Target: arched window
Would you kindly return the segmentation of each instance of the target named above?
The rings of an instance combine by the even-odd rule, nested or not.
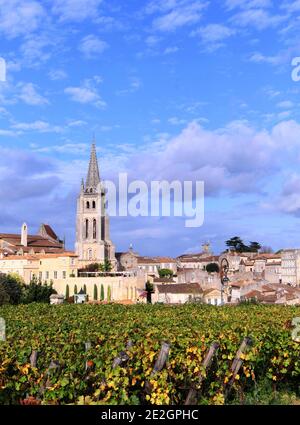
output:
[[[90,190],[90,193],[94,192],[93,191],[92,187]]]
[[[85,238],[87,239],[89,235],[89,222],[87,218],[85,221]]]
[[[86,206],[87,210],[88,209],[90,208],[90,204],[89,201],[87,201]]]
[[[96,239],[97,235],[96,226],[97,221],[96,223],[96,219],[93,219],[93,239]]]
[[[92,260],[92,249],[89,249],[88,252],[88,259],[91,260]]]
[[[94,200],[92,203],[92,208],[95,209],[96,207],[96,203]]]

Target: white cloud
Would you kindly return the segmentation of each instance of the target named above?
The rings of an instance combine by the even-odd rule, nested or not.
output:
[[[0,30],[7,38],[13,38],[33,32],[40,26],[43,18],[45,18],[45,12],[40,2],[32,0],[22,1],[24,0],[0,0]]]
[[[12,128],[23,131],[37,131],[42,133],[46,133],[50,132],[59,133],[63,132],[63,128],[59,126],[53,126],[49,123],[45,121],[40,120],[36,120],[38,121],[24,123],[26,122],[14,123],[12,126]]]
[[[102,0],[53,0],[53,6],[52,11],[54,14],[59,16],[59,21],[70,21],[79,22],[84,20],[88,18],[93,19],[97,19],[99,12],[99,6],[102,2]]]
[[[216,50],[224,45],[223,41],[228,38],[232,36],[237,32],[233,29],[221,24],[210,24],[193,31],[192,35],[196,35],[200,36],[202,44],[206,50],[211,51]]]
[[[157,45],[162,39],[163,38],[153,35],[148,36],[145,40],[145,42],[149,47],[153,47]]]
[[[45,98],[37,92],[38,87],[32,83],[19,83],[17,87],[19,88],[19,93],[18,98],[28,105],[35,105],[33,106],[47,104],[50,102]]]
[[[96,57],[100,54],[104,52],[109,46],[106,42],[93,35],[88,35],[82,39],[79,46],[79,50],[83,53],[85,57],[90,58]]]
[[[286,16],[280,15],[273,15],[264,9],[246,9],[248,10],[243,10],[234,15],[231,20],[236,26],[243,27],[253,27],[258,30],[263,30],[270,27],[276,27],[286,19]]]
[[[279,108],[288,109],[292,108],[294,107],[294,103],[291,101],[288,100],[284,101],[278,102],[276,106]]]
[[[175,53],[180,50],[179,49],[177,46],[172,46],[165,48],[165,49],[163,53],[166,55]]]
[[[224,190],[230,193],[245,193],[249,192],[260,193],[263,186],[262,182],[279,171],[286,170],[285,165],[288,161],[290,167],[298,166],[300,146],[300,125],[294,120],[280,122],[268,131],[264,129],[257,130],[245,121],[236,121],[229,123],[226,127],[213,130],[207,130],[194,121],[188,124],[185,129],[173,138],[160,138],[157,142],[149,139],[149,145],[145,150],[129,158],[127,165],[130,177],[137,179],[142,178],[147,181],[156,180],[204,180],[206,196],[215,196]],[[136,163],[135,169],[130,171],[130,164]]]
[[[146,12],[150,14],[159,12],[159,16],[155,17],[153,21],[153,29],[163,32],[170,32],[187,25],[190,25],[198,22],[202,17],[203,10],[208,6],[208,2],[201,1],[179,0],[168,0],[163,2],[159,1],[154,1],[149,4],[146,9]]]
[[[40,65],[40,63],[48,61],[52,55],[52,49],[55,44],[54,39],[48,36],[44,35],[30,34],[32,35],[27,36],[25,40],[20,47],[20,51],[22,55],[21,59],[22,63],[28,66],[34,67]]]
[[[49,78],[54,81],[57,80],[62,80],[66,78],[67,78],[67,74],[64,70],[60,69],[52,69],[54,70],[50,70],[48,74]]]
[[[78,127],[87,125],[87,122],[83,120],[72,120],[68,122],[68,126],[71,127]]]
[[[182,119],[180,119],[177,117],[171,117],[168,119],[168,123],[172,125],[182,125],[186,123],[186,120]]]
[[[237,8],[245,9],[260,8],[267,8],[272,6],[272,1],[270,0],[226,0],[225,2],[225,6],[230,10]]]
[[[286,62],[286,53],[280,54],[273,56],[268,56],[263,54],[259,52],[255,52],[249,57],[249,61],[251,62],[258,63],[266,63],[275,66],[280,65]]]
[[[106,106],[106,104],[101,98],[96,88],[91,84],[90,80],[86,80],[83,84],[82,86],[74,86],[65,88],[64,92],[68,95],[69,95],[72,101],[78,102],[84,104],[89,104],[89,103],[93,104],[97,107],[102,108]]]

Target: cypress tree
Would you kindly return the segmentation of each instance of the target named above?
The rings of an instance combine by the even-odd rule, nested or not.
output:
[[[107,291],[107,301],[110,302],[111,300],[111,288],[112,287],[108,286]]]
[[[65,298],[68,299],[69,297],[69,286],[67,283],[66,288]]]
[[[105,296],[104,291],[104,287],[102,283],[101,286],[101,298],[100,298],[102,302],[104,300]]]
[[[77,291],[77,286],[75,283],[74,290],[74,294],[77,294],[78,290]]]
[[[85,283],[83,289],[83,290],[86,295],[87,292],[87,288]]]
[[[97,286],[98,285],[94,284],[94,300],[97,301],[98,297],[98,293]]]

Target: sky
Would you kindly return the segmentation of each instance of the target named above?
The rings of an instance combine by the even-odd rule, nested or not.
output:
[[[300,246],[300,82],[292,78],[294,58],[300,57],[300,0],[146,0],[142,1],[92,0],[0,0],[0,56],[7,62],[6,81],[0,83],[0,232],[19,232],[24,221],[28,224],[30,233],[36,233],[40,223],[49,223],[61,237],[65,236],[68,249],[74,249],[76,201],[80,188],[81,178],[86,176],[92,138],[96,139],[101,179],[116,179],[119,172],[127,172],[131,180],[205,181],[205,223],[200,228],[186,228],[182,217],[112,217],[111,222],[111,237],[118,251],[126,250],[130,244],[142,255],[165,255],[176,256],[186,252],[200,252],[202,242],[210,241],[214,252],[224,251],[226,239],[238,235],[246,242],[256,241],[275,250]]]

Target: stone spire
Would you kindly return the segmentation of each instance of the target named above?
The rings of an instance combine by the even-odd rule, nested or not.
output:
[[[97,158],[96,149],[95,143],[93,143],[91,147],[90,161],[89,166],[88,173],[86,181],[85,189],[89,192],[91,188],[95,192],[100,181],[100,177]]]

